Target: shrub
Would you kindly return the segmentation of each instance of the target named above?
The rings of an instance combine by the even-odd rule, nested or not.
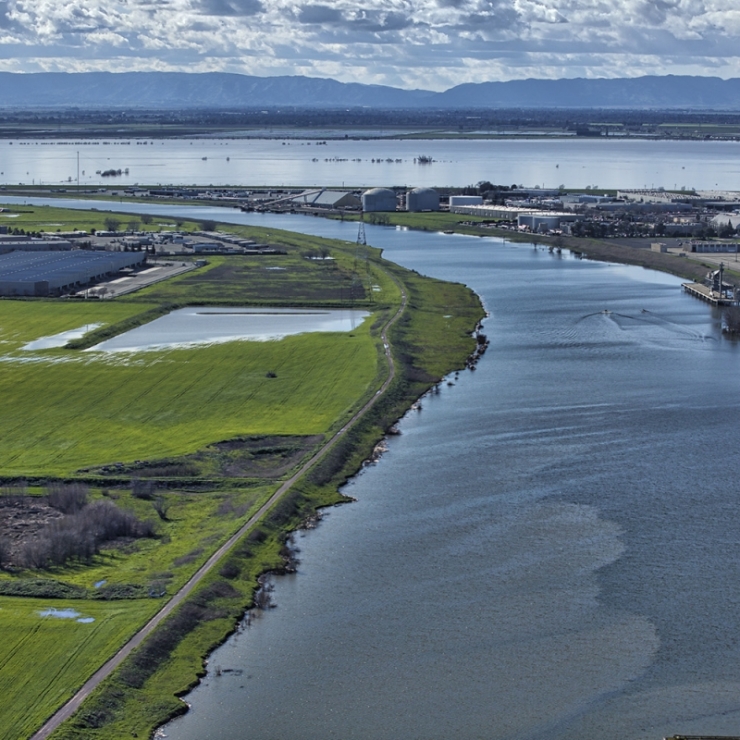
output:
[[[63,564],[70,560],[90,561],[94,555],[98,553],[101,544],[122,537],[140,538],[155,536],[154,527],[151,521],[141,521],[132,513],[121,510],[112,501],[96,501],[75,514],[69,515],[46,526],[38,535],[23,546],[20,558],[25,567],[39,569]]]
[[[131,482],[132,495],[136,498],[146,500],[152,500],[155,492],[155,485],[154,481],[148,480],[142,480],[138,478],[134,478]]]
[[[16,579],[0,581],[0,595],[11,596],[19,596],[39,598],[78,599],[87,597],[87,590],[81,587],[50,579]]]
[[[65,514],[73,514],[79,511],[86,506],[88,499],[88,487],[82,484],[72,484],[50,483],[47,486],[49,505]]]
[[[224,564],[219,571],[220,575],[224,578],[231,579],[238,577],[240,573],[240,568],[235,562],[231,561]]]

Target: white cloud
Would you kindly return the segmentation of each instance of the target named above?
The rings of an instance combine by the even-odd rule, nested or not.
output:
[[[358,81],[440,89],[464,81],[534,77],[639,75],[668,72],[740,76],[740,8],[728,0],[455,0],[367,0],[361,7],[347,0],[49,0],[0,0],[0,68],[13,70],[160,69],[191,71],[219,70],[257,74],[303,74]]]

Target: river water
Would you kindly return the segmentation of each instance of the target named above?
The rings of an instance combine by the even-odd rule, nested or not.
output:
[[[236,671],[209,674],[187,698],[192,712],[164,728],[172,740],[459,738],[605,739],[656,738],[675,733],[735,733],[740,719],[740,597],[740,531],[735,514],[740,452],[734,443],[740,394],[737,378],[739,346],[721,337],[715,312],[681,293],[678,279],[638,268],[579,260],[497,240],[368,228],[371,243],[384,247],[389,258],[427,274],[465,282],[479,292],[491,314],[484,326],[492,345],[474,373],[464,372],[404,419],[386,454],[345,488],[358,502],[332,510],[317,531],[299,536],[300,574],[276,581],[276,609],[255,620],[214,654],[209,664]],[[311,231],[348,232],[352,225],[304,219]]]
[[[58,185],[67,183],[86,187],[127,187],[132,185],[269,186],[301,187],[306,186],[464,186],[486,180],[496,184],[580,188],[597,185],[603,188],[665,188],[736,189],[740,180],[740,142],[572,138],[562,139],[426,140],[328,140],[324,146],[307,140],[241,139],[192,139],[84,141],[52,140],[0,141],[0,185]],[[414,161],[420,154],[434,158],[434,164],[419,164]],[[121,170],[120,176],[102,177],[102,171]]]
[[[210,673],[187,698],[193,709],[163,729],[172,740],[396,740],[594,740],[647,740],[674,734],[736,734],[740,719],[740,526],[736,515],[740,449],[735,441],[740,400],[739,345],[720,336],[718,313],[681,292],[679,279],[640,268],[587,261],[503,241],[366,226],[369,242],[383,247],[388,258],[426,274],[464,282],[480,293],[490,314],[484,329],[492,344],[474,372],[464,371],[404,418],[379,463],[365,469],[345,489],[357,502],[331,510],[316,531],[297,535],[301,562],[298,575],[276,579],[276,608],[255,619],[213,654]],[[354,239],[357,225],[296,216],[223,212],[219,218]]]

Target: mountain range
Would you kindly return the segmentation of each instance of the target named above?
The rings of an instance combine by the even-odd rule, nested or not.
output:
[[[441,92],[414,90],[297,76],[259,77],[226,73],[188,73],[160,72],[4,73],[0,74],[0,107],[11,108],[103,108],[182,109],[186,108],[229,109],[289,107],[293,108],[458,109],[488,108],[579,109],[590,108],[721,110],[740,110],[740,79],[674,75],[608,79],[531,79],[502,82],[465,83]]]

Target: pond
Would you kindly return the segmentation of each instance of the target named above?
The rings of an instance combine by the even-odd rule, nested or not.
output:
[[[358,327],[369,314],[365,311],[312,309],[304,310],[285,308],[242,308],[190,307],[177,310],[151,322],[92,347],[89,351],[120,352],[171,349],[242,340],[260,341],[279,340],[287,336],[311,332],[348,332]]]

